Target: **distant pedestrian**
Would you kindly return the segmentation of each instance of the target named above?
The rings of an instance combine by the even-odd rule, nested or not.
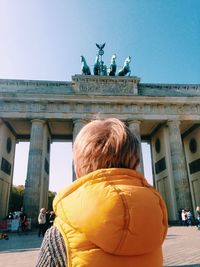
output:
[[[46,212],[45,208],[42,208],[40,211],[39,215],[38,216],[39,229],[38,236],[40,237],[42,233],[43,238],[45,233],[46,227]]]
[[[199,231],[200,229],[200,215],[198,215],[197,220],[197,227]]]
[[[188,226],[192,226],[193,222],[193,215],[191,211],[189,209],[187,212],[187,224]]]
[[[24,213],[23,208],[22,206],[19,217],[20,219],[20,224],[22,233],[23,232],[25,232],[28,226],[27,216],[25,212]]]
[[[183,226],[187,226],[187,214],[186,210],[183,209],[181,213],[182,223]]]
[[[199,231],[200,229],[200,207],[198,206],[197,205],[196,212],[196,225],[198,229]]]
[[[180,225],[182,225],[182,209],[181,207],[178,211],[178,216]]]
[[[198,205],[196,208],[196,216],[200,215],[200,207]]]

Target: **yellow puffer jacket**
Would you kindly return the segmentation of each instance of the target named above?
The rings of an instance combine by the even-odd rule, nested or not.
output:
[[[77,180],[57,195],[54,201],[54,207],[57,217],[55,221],[55,225],[61,233],[65,241],[67,251],[68,267],[159,267],[163,266],[162,249],[161,247],[167,231],[167,213],[165,204],[158,192],[149,185],[145,179],[139,172],[127,169],[111,168],[113,169],[102,169],[91,173]]]

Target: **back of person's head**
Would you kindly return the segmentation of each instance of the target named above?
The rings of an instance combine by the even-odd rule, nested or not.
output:
[[[45,213],[46,211],[46,209],[45,208],[41,208],[40,211],[40,213]]]
[[[135,170],[140,162],[140,147],[138,139],[136,137],[124,123],[119,120],[114,118],[103,120],[95,120],[89,123],[81,129],[75,140],[73,148],[73,155],[76,174],[78,178],[91,172],[99,169],[108,168],[127,168]]]

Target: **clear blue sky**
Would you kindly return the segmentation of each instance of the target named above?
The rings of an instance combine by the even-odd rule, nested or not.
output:
[[[117,53],[117,64],[122,66],[124,60],[129,54],[132,58],[131,66],[132,74],[141,78],[141,82],[158,83],[189,83],[200,84],[200,0],[123,0],[107,0],[95,1],[89,0],[85,1],[79,0],[70,1],[66,0],[0,0],[0,78],[5,79],[65,80],[70,81],[72,75],[80,73],[80,55],[84,55],[89,65],[93,65],[97,49],[94,43],[101,43],[106,42],[104,61],[108,66],[112,54]],[[67,152],[67,163],[71,160]]]

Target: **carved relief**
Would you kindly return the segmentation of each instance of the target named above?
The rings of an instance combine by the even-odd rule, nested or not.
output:
[[[112,93],[113,94],[133,94],[133,87],[122,84],[115,85],[115,84],[107,86],[105,86],[105,84],[98,84],[92,83],[94,84],[80,84],[78,88],[78,91],[81,93],[89,93],[108,94]]]
[[[86,94],[94,93],[100,95],[109,95],[107,94],[114,95],[133,95],[137,94],[137,84],[140,80],[136,77],[127,78],[117,78],[113,79],[110,77],[89,77],[78,76],[78,75],[73,77],[74,84],[73,84],[75,92],[79,93],[88,93]]]

